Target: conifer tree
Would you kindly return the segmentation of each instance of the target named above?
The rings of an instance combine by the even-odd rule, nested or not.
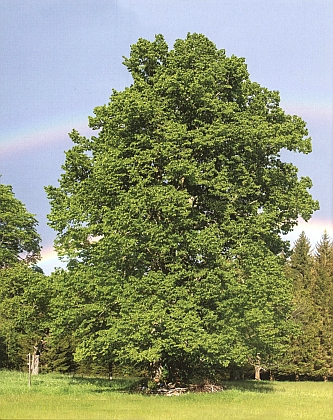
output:
[[[333,246],[330,238],[326,231],[325,231],[320,241],[316,246],[314,260],[314,277],[313,300],[318,316],[318,336],[319,344],[317,352],[315,368],[316,372],[326,380],[333,375]]]
[[[279,369],[281,373],[288,375],[293,374],[296,379],[303,375],[312,376],[314,373],[318,347],[317,326],[319,319],[318,313],[313,301],[314,278],[313,265],[313,259],[311,253],[311,245],[309,240],[303,231],[295,243],[290,260],[286,268],[287,277],[291,279],[293,283],[293,311],[292,315],[297,327],[290,339],[290,341],[286,355]]]

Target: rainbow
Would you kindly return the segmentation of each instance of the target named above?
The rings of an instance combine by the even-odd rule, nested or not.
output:
[[[68,139],[67,134],[74,128],[78,130],[82,135],[90,136],[92,133],[88,126],[88,121],[86,116],[79,115],[69,120],[64,118],[47,122],[33,128],[23,128],[18,130],[10,131],[6,133],[0,133],[0,151],[1,155],[10,155],[25,151],[29,149],[47,145],[55,142],[59,142],[59,139]],[[333,103],[327,101],[317,102],[306,100],[301,102],[281,99],[281,107],[289,114],[295,114],[299,115],[307,121],[311,120],[313,125],[314,120],[318,123],[324,123],[332,129]]]
[[[41,255],[41,259],[38,263],[38,267],[39,265],[48,276],[56,267],[63,267],[63,268],[67,265],[59,259],[57,254],[53,246],[47,246],[49,247],[42,248]]]
[[[23,129],[10,132],[6,134],[0,134],[0,153],[2,157],[5,155],[14,155],[18,153],[22,153],[33,148],[42,147],[57,143],[63,139],[65,141],[69,141],[67,133],[71,132],[74,127],[78,131],[83,135],[91,135],[92,131],[88,126],[87,118],[78,117],[75,121],[54,121],[48,124],[44,124],[33,128]]]
[[[93,131],[88,127],[87,116],[83,117],[80,115],[70,120],[54,120],[33,128],[29,128],[21,129],[5,133],[0,133],[0,153],[1,157],[7,157],[12,156],[29,151],[33,149],[47,146],[57,143],[67,141],[70,148],[70,142],[67,134],[74,128],[79,131],[82,135],[91,136]],[[300,115],[306,120],[321,124],[324,123],[332,130],[333,103],[329,102],[319,102],[317,103],[308,101],[296,102],[288,100],[281,100],[281,106],[287,113]],[[319,241],[325,229],[332,239],[333,237],[333,220],[321,220],[316,216],[307,223],[301,220],[292,232],[283,238],[290,240],[291,244],[295,241],[304,229],[313,247]],[[53,247],[47,247],[42,250],[42,259],[39,264],[43,268],[46,273],[52,271],[56,267],[65,265],[60,261]]]

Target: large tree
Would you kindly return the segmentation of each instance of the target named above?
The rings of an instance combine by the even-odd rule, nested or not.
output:
[[[75,145],[67,152],[59,187],[46,187],[51,204],[50,225],[58,232],[56,243],[59,253],[70,258],[69,270],[73,290],[81,290],[80,278],[87,285],[73,306],[80,333],[77,358],[102,357],[166,367],[170,378],[177,372],[189,373],[194,369],[209,370],[218,365],[242,364],[259,352],[264,356],[275,353],[283,341],[290,298],[289,284],[282,273],[280,253],[289,247],[279,236],[292,230],[300,216],[308,220],[318,205],[307,191],[311,184],[309,177],[299,178],[295,166],[280,159],[281,149],[305,153],[311,152],[311,141],[302,118],[285,114],[279,105],[279,94],[250,81],[244,58],[228,57],[203,35],[190,33],[185,40],[177,40],[171,51],[160,34],[152,42],[142,39],[132,46],[130,56],[123,61],[133,78],[133,84],[121,92],[114,90],[108,104],[95,109],[89,125],[99,133],[88,140],[73,129],[70,135]],[[83,307],[89,316],[82,320]]]

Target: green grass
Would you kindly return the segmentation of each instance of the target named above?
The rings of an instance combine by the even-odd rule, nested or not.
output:
[[[188,394],[177,397],[169,397],[125,392],[134,384],[128,379],[109,381],[96,378],[85,378],[48,374],[32,378],[32,385],[29,389],[27,374],[16,372],[0,371],[0,419],[90,419],[145,420],[166,420],[265,419],[273,420],[288,419],[333,419],[333,383],[315,382],[266,382],[242,381],[225,383],[227,390],[219,393],[203,394]]]

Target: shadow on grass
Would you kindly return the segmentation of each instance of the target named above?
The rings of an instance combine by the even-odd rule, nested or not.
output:
[[[125,392],[130,393],[135,391],[141,386],[142,382],[142,378],[118,378],[110,380],[104,378],[88,377],[83,377],[75,376],[70,383],[70,385],[88,385],[95,387],[95,389],[90,390],[95,393],[112,392]]]
[[[142,388],[145,384],[146,380],[143,378],[116,378],[110,381],[110,380],[104,378],[88,377],[73,377],[70,385],[89,385],[95,387],[90,391],[95,393],[114,392],[135,393],[142,392]],[[272,382],[268,381],[241,380],[237,381],[227,381],[222,384],[225,391],[232,390],[237,390],[243,392],[248,392],[267,393],[274,392],[274,386]]]
[[[274,390],[274,386],[272,382],[270,381],[266,381],[244,380],[240,380],[238,381],[232,381],[224,382],[223,385],[224,386],[226,390],[236,390],[244,392],[253,392],[266,393],[273,392]]]

